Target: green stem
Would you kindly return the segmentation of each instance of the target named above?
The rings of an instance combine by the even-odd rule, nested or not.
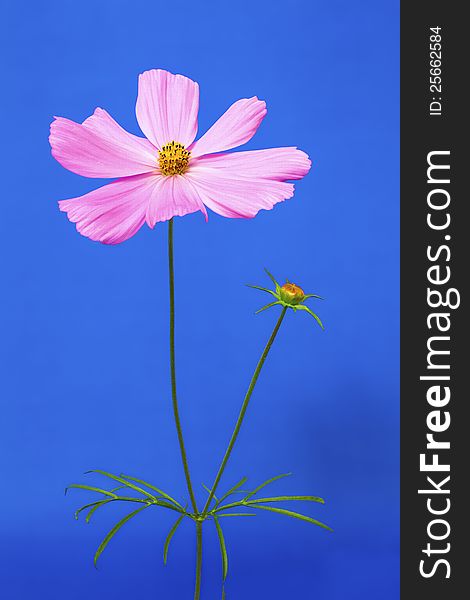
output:
[[[187,486],[194,512],[198,514],[197,506],[190,475],[179,412],[176,385],[175,343],[175,316],[174,271],[173,244],[173,219],[169,219],[168,240],[169,272],[170,306],[170,356],[171,378],[172,400],[175,424],[177,431],[181,455]]]
[[[195,585],[194,600],[199,600],[200,598],[201,583],[202,569],[202,521],[196,521],[196,540],[197,544],[196,551],[196,576]]]
[[[265,361],[278,332],[288,307],[283,307],[282,311],[271,335],[267,343],[255,370],[251,380],[242,405],[233,433],[213,484],[208,498],[201,515],[205,517],[209,509],[211,503],[232,451],[240,431],[249,403],[252,394]]]

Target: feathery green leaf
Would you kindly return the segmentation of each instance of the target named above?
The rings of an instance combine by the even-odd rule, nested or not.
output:
[[[153,501],[157,500],[154,496],[142,488],[137,486],[123,478],[113,474],[100,470],[91,470],[86,472],[86,474],[93,473],[97,473],[121,483],[125,486],[138,492],[142,494]]]
[[[114,536],[122,527],[126,523],[140,512],[146,509],[151,504],[147,504],[144,506],[140,507],[127,515],[116,524],[108,533],[103,540],[95,553],[94,562],[95,568],[99,558],[104,550],[107,546],[109,542]]]
[[[253,496],[262,489],[271,483],[282,478],[284,478],[292,475],[292,473],[284,473],[286,474],[281,474],[271,478],[262,483],[251,492],[243,499],[244,501],[252,497]]]
[[[219,540],[222,559],[223,575],[223,582],[225,582],[227,576],[228,570],[228,559],[225,541],[222,529],[218,520],[218,518],[214,515],[213,517],[216,527]]]
[[[247,505],[243,500],[239,500],[241,501],[238,501],[223,505],[216,507],[211,511],[211,514],[218,513],[222,510],[224,510],[237,507],[246,507]]]
[[[149,483],[143,480],[128,476],[129,475],[120,474],[124,479],[138,483],[145,486],[151,490],[155,491],[168,500],[174,504],[174,505],[183,510],[183,506],[172,497],[168,494],[160,489]]]
[[[285,509],[275,507],[260,505],[254,504],[256,505],[252,505],[253,508],[260,509],[288,516],[304,521],[311,523],[330,531],[334,531],[330,527],[325,524],[318,521],[310,517]]]
[[[217,518],[222,517],[251,517],[258,516],[254,513],[217,513]]]
[[[79,514],[83,511],[96,505],[101,503],[103,501],[100,501],[102,500],[91,503],[89,503],[81,507],[75,511],[74,516],[74,517],[77,521],[79,517]],[[109,499],[110,501],[113,499]]]
[[[167,559],[169,547],[171,541],[175,533],[185,516],[183,513],[177,520],[172,527],[169,532],[166,538],[164,545],[164,563],[166,566],[167,562]]]
[[[324,505],[324,499],[319,497],[309,496],[279,496],[277,497],[269,497],[253,499],[248,501],[245,501],[247,505],[258,503],[266,503],[288,501],[297,501],[316,502]]]
[[[219,506],[220,503],[228,497],[234,493],[246,482],[248,478],[247,477],[243,477],[240,481],[231,488],[216,502],[215,507]]]
[[[95,504],[95,506],[91,507],[91,508],[85,518],[86,523],[90,523],[91,518],[98,508],[108,503],[115,501],[114,499],[107,499],[102,501]]]
[[[211,493],[211,489],[204,484],[202,484],[202,486],[210,495]],[[213,495],[213,499],[217,502],[218,502],[218,498],[214,493]]]
[[[68,489],[72,488],[85,490],[100,493],[113,498],[117,498],[117,495],[109,491],[99,488],[96,487],[79,484],[70,484],[66,489],[66,494]]]

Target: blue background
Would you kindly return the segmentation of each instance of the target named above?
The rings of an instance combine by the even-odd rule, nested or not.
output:
[[[334,527],[333,534],[294,520],[261,512],[257,518],[224,522],[230,555],[227,600],[306,598],[387,600],[398,598],[398,436],[398,1],[341,1],[143,2],[24,2],[2,1],[2,191],[1,195],[2,323],[1,500],[2,504],[1,593],[5,600],[135,598],[190,600],[193,588],[194,532],[188,521],[174,537],[167,568],[162,565],[162,544],[174,516],[153,509],[127,525],[111,543],[97,572],[91,558],[101,538],[122,512],[118,507],[100,512],[90,526],[73,520],[73,510],[90,497],[78,490],[63,498],[66,484],[85,481],[84,471],[91,468],[128,472],[150,480],[183,500],[186,496],[171,413],[168,374],[166,225],[144,230],[123,245],[108,248],[81,237],[57,208],[56,200],[83,194],[102,183],[70,174],[51,158],[47,138],[52,114],[82,121],[97,105],[106,108],[127,129],[138,134],[134,111],[138,73],[150,68],[164,68],[191,76],[201,84],[200,134],[236,99],[256,95],[268,101],[268,116],[246,149],[298,144],[315,162],[309,176],[298,184],[295,197],[250,221],[228,220],[212,214],[207,225],[199,213],[175,221],[178,365],[181,408],[194,481],[202,501],[225,447],[251,372],[276,319],[275,310],[253,316],[267,298],[243,284],[269,284],[262,267],[268,266],[279,279],[289,278],[327,300],[312,302],[327,326],[324,334],[307,314],[289,314],[256,389],[246,423],[222,484],[225,489],[246,474],[253,486],[274,474],[291,471],[296,475],[272,487],[272,492],[322,495],[328,503],[301,507]],[[205,535],[203,600],[220,598],[220,560],[216,534],[209,525]]]

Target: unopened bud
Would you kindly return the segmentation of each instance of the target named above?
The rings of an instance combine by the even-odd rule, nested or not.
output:
[[[286,303],[291,305],[295,305],[300,304],[303,300],[305,296],[303,289],[296,285],[288,282],[283,285],[280,289],[279,295],[281,300]]]

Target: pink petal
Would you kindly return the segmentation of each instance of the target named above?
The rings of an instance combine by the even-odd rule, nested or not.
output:
[[[294,147],[283,147],[270,149],[222,154],[206,155],[196,159],[192,163],[193,167],[197,166],[206,169],[218,169],[220,174],[241,174],[246,177],[269,179],[280,181],[302,179],[310,170],[311,162],[307,154]]]
[[[163,177],[151,174],[144,174],[117,180],[80,197],[59,202],[60,210],[67,213],[69,220],[76,224],[77,230],[86,237],[107,244],[117,244],[128,239],[136,233],[144,223],[148,205],[154,189]]]
[[[205,216],[207,222],[207,212],[194,186],[183,176],[170,176],[160,178],[158,183],[154,189],[147,209],[146,220],[149,227],[154,228],[156,223],[168,220],[175,216],[181,216],[201,210]]]
[[[197,120],[199,104],[199,87],[197,83],[182,75],[175,75],[163,70],[149,70],[139,76],[138,95],[136,106],[136,115],[141,130],[152,143],[159,148],[172,141],[178,142],[187,147],[193,142],[197,132]]]
[[[252,218],[262,209],[270,209],[277,203],[292,197],[294,192],[293,184],[268,179],[245,177],[241,175],[235,175],[223,170],[209,170],[196,166],[185,174],[185,178],[192,182],[204,204],[216,213],[229,218]]]
[[[157,168],[158,153],[149,141],[126,132],[104,109],[97,108],[94,113],[81,124],[72,121],[61,117],[56,117],[51,126],[49,139],[52,150],[52,154],[61,165],[73,172],[87,177],[108,178],[130,176],[153,171]]]
[[[196,141],[190,149],[193,157],[224,151],[241,145],[249,141],[256,132],[262,120],[267,113],[265,101],[260,101],[256,96],[251,98],[239,100],[232,105],[200,139]]]

